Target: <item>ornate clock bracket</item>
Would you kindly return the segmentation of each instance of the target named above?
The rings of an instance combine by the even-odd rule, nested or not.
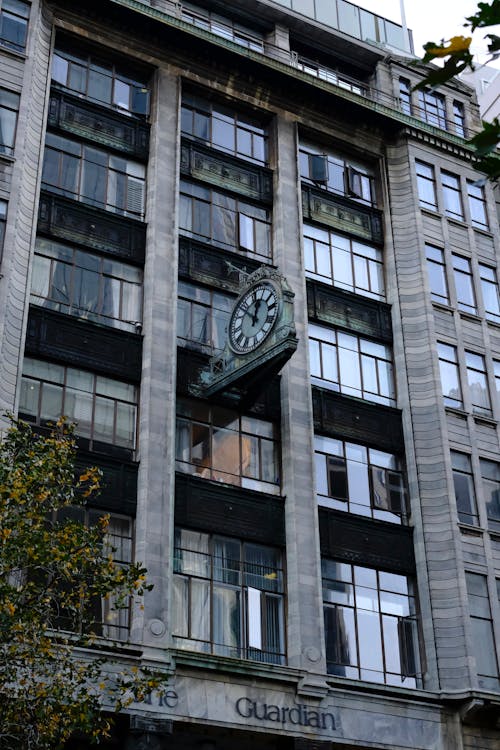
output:
[[[294,323],[293,304],[294,295],[285,278],[276,270],[262,265],[251,274],[240,276],[242,281],[239,295],[235,303],[228,326],[225,347],[221,353],[211,358],[207,368],[200,373],[199,382],[192,389],[194,395],[206,397],[221,394],[239,404],[253,401],[279,372],[297,348],[297,340]]]

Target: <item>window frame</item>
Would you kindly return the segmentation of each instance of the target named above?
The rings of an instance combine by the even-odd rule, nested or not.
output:
[[[50,363],[34,357],[25,357],[20,387],[20,402],[19,411],[27,421],[40,426],[46,426],[56,421],[62,415],[67,416],[69,420],[75,422],[75,433],[78,438],[88,440],[89,450],[101,451],[111,447],[129,451],[132,456],[137,448],[138,430],[138,391],[135,385],[79,368],[72,367],[59,363]],[[95,431],[101,427],[96,421],[96,410],[99,402],[107,408],[111,405],[113,410],[112,421],[112,440],[105,439]],[[131,440],[119,440],[117,436],[118,409],[122,406],[132,417],[133,434]],[[73,397],[74,391],[82,399],[83,405],[90,403],[90,419],[86,419],[85,427],[80,429],[78,417],[72,414],[67,407]],[[58,368],[61,374],[59,379],[49,379],[26,372],[28,361],[34,370],[40,365]],[[43,415],[43,402],[44,390],[60,399],[61,413]],[[128,399],[111,396],[106,392],[106,383],[117,383],[132,390],[132,398]],[[87,390],[68,384],[68,377],[72,377],[75,373],[81,373],[91,379],[93,389]],[[28,400],[23,401],[23,389],[36,390],[36,409],[24,411],[24,407],[30,404]],[[74,406],[79,406],[78,400]]]
[[[385,344],[372,341],[351,331],[347,332],[310,323],[308,333],[311,383],[342,393],[378,403],[395,406],[397,399],[392,347]],[[359,388],[348,384],[353,376],[348,374],[349,360],[357,359],[357,371],[359,375]],[[357,349],[352,349],[339,345],[339,337],[357,341]],[[377,391],[369,390],[365,383],[371,375],[376,377]],[[329,359],[331,364],[335,364],[334,377],[327,377],[327,364],[323,364]],[[369,348],[382,347],[385,351],[385,357],[375,355]],[[384,394],[384,366],[386,367],[388,392]],[[317,355],[312,349],[317,346]],[[354,356],[345,353],[352,352]],[[316,372],[316,365],[320,366]]]
[[[299,142],[299,171],[301,180],[320,188],[358,202],[368,206],[376,207],[377,203],[375,176],[372,170],[354,159],[344,156],[338,152],[326,149],[307,142]],[[311,176],[312,172],[311,159],[318,156],[324,156],[328,165],[327,174],[327,179],[323,181],[314,180]]]
[[[415,160],[415,170],[419,200],[420,207],[428,210],[435,211],[439,210],[438,209],[435,170],[433,166],[419,160]],[[432,199],[427,201],[427,197],[432,194]]]
[[[400,76],[399,81],[399,100],[400,108],[402,112],[408,115],[412,115],[413,111],[411,94],[412,88],[410,80]]]
[[[177,305],[177,340],[181,346],[200,349],[212,353],[223,351],[226,340],[226,334],[232,310],[236,297],[226,293],[222,290],[203,286],[179,278]],[[196,324],[194,320],[197,310],[201,310],[203,317],[202,327],[206,331],[205,335],[196,337],[193,334]],[[182,321],[184,317],[188,317],[189,321],[186,329],[181,330]],[[220,323],[224,323],[225,319],[224,334],[221,335]],[[219,305],[218,300],[227,302],[226,307]],[[184,307],[187,313],[181,312]]]
[[[495,641],[491,605],[488,588],[488,580],[486,576],[470,571],[465,571],[465,576],[469,606],[469,622],[472,633],[471,643],[476,663],[476,672],[480,689],[498,690],[500,685],[499,664]],[[484,667],[486,662],[496,667],[495,673],[482,672],[480,662]],[[488,659],[484,658],[483,649],[489,648]]]
[[[485,358],[483,354],[464,350],[468,391],[473,415],[492,417],[491,398],[489,388],[487,371]],[[484,395],[482,404],[478,401],[474,394],[477,391],[476,384],[482,382],[479,387]]]
[[[15,0],[17,6],[25,6],[25,14],[21,13],[21,8],[19,7],[17,12],[11,8],[5,9],[5,0],[0,0],[0,46],[9,48],[21,53],[25,53],[28,33],[28,27],[30,15],[31,5],[23,0]],[[23,26],[23,41],[20,43],[8,37],[1,35],[3,31],[4,20],[7,16],[16,20],[13,22]]]
[[[485,314],[485,318],[494,322],[500,323],[500,291],[497,274],[497,269],[479,262],[478,266],[483,303]],[[491,305],[489,301],[493,301]]]
[[[14,153],[17,131],[18,117],[20,102],[20,93],[1,87],[0,88],[0,134],[2,134],[2,142],[0,142],[0,153],[11,157]],[[8,118],[12,119],[13,115],[13,122],[7,123],[10,130],[9,138],[4,140],[3,129],[3,120],[6,112]],[[4,102],[2,104],[3,93],[7,95],[7,99],[14,97],[17,99],[17,104]]]
[[[273,664],[286,664],[285,605],[286,601],[284,555],[279,548],[218,534],[192,531],[186,528],[176,527],[174,549],[174,595],[180,594],[172,629],[173,640],[178,648]],[[232,613],[231,624],[237,631],[232,633],[238,643],[219,643],[215,642],[217,609],[228,603],[219,594],[223,591],[236,593],[233,603],[238,610],[238,618]],[[262,550],[275,556],[276,565],[257,564],[247,553],[253,548]],[[277,602],[278,619],[272,622],[267,618],[267,601]],[[238,557],[227,557],[221,553],[225,545],[238,551]],[[255,593],[259,594],[259,612],[252,612],[251,593],[255,601]],[[197,590],[203,594],[203,608],[193,604]],[[195,545],[198,549],[181,546],[188,542],[189,536],[197,537]],[[256,582],[256,576],[262,580],[261,587],[248,585]],[[199,638],[200,624],[205,631],[205,638]],[[193,609],[197,610],[197,622],[193,624]],[[274,642],[279,644],[279,648],[266,648]],[[183,604],[187,605],[187,612],[183,612]],[[260,638],[260,647],[254,642]],[[217,555],[218,544],[220,551]]]
[[[442,390],[443,400],[445,407],[448,407],[463,410],[464,406],[462,387],[460,377],[460,372],[457,347],[448,343],[437,341],[437,349]],[[450,396],[445,393],[445,381],[449,380],[447,371],[454,371],[454,377],[450,379],[455,381],[458,388],[458,393],[461,398],[455,398]],[[450,351],[445,353],[443,346]]]
[[[493,532],[500,532],[500,463],[488,459],[480,458],[479,460],[482,489],[488,529]],[[493,491],[498,494],[495,498],[496,502],[497,510],[495,514],[490,513],[490,507],[492,503],[488,501],[488,497],[492,497],[491,485],[496,485],[497,489]],[[488,472],[491,475],[487,476]]]
[[[449,306],[450,299],[444,250],[429,243],[425,243],[426,262],[432,301]]]
[[[471,223],[473,227],[487,231],[490,229],[489,225],[485,191],[484,186],[478,185],[473,181],[467,179],[467,193],[469,209],[471,219]],[[481,218],[474,218],[479,216],[480,213]]]
[[[464,209],[461,188],[460,176],[441,169],[441,186],[443,201],[444,213],[449,218],[457,221],[464,222]]]
[[[463,103],[457,100],[453,100],[453,116],[454,128],[457,135],[463,138],[466,138],[466,125],[465,108]]]
[[[474,526],[478,526],[479,522],[477,502],[474,478],[471,460],[471,456],[458,451],[451,450],[450,453],[453,484],[458,517],[460,522]]]
[[[475,291],[472,266],[471,259],[456,253],[451,253],[454,282],[457,302],[457,309],[472,315],[477,315],[477,300]]]
[[[438,92],[428,89],[423,90],[418,90],[418,108],[420,119],[429,124],[444,130],[448,129],[447,125],[446,110],[446,100],[444,96]]]

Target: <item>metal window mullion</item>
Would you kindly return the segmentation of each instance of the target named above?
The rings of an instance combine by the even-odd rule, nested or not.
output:
[[[96,408],[97,388],[97,382],[96,384],[97,376],[93,373],[93,380],[92,403],[91,427],[90,432],[90,439],[91,445],[93,445],[94,437],[95,413]]]

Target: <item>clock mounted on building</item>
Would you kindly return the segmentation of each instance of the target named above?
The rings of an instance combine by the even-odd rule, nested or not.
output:
[[[232,311],[228,325],[226,343],[222,353],[212,358],[206,371],[202,372],[197,392],[206,396],[221,392],[232,399],[240,399],[249,394],[257,395],[279,371],[297,348],[293,310],[293,293],[285,279],[277,270],[262,266],[246,277]]]

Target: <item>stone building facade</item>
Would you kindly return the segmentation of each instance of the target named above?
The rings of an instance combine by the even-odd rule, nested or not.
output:
[[[63,412],[76,421],[81,463],[102,466],[106,484],[93,512],[109,512],[116,555],[143,561],[154,588],[139,608],[110,621],[103,611],[102,636],[127,663],[154,665],[168,674],[169,689],[120,716],[110,748],[251,748],[383,748],[387,750],[496,750],[500,741],[500,467],[499,458],[500,308],[497,273],[500,252],[495,201],[489,184],[479,184],[467,138],[480,126],[474,92],[460,81],[422,94],[412,89],[425,72],[410,63],[402,28],[342,0],[199,0],[197,5],[159,0],[42,1],[0,0],[0,260],[0,408],[20,415],[40,428]]]

